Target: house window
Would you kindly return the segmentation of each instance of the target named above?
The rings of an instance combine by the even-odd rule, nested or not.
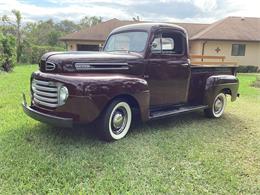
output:
[[[245,44],[232,44],[232,54],[230,55],[235,56],[245,56],[245,52],[246,46]]]

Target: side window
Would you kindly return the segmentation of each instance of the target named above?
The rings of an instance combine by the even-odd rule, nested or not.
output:
[[[185,38],[181,33],[175,32],[171,32],[169,33],[163,33],[155,37],[152,43],[151,47],[152,53],[173,54],[183,54],[184,50],[185,42]]]
[[[162,48],[163,52],[165,52],[170,51],[170,52],[174,50],[174,39],[172,38],[162,38]]]
[[[163,33],[162,36],[162,53],[165,54],[183,54],[184,50],[185,40],[184,36],[180,33],[176,32],[172,32],[170,33]]]

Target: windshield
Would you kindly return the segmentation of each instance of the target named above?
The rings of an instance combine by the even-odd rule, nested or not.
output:
[[[146,41],[147,43],[148,33],[146,32],[142,32],[138,31],[140,32],[127,32],[115,34],[110,36],[104,49],[104,51],[112,52],[113,51],[124,51],[137,52],[141,52],[145,49]]]

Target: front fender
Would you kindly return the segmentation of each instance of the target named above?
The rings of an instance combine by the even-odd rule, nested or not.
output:
[[[207,79],[205,87],[205,92],[204,103],[207,105],[211,105],[213,100],[216,95],[222,91],[226,93],[227,94],[231,95],[231,101],[235,101],[238,95],[239,80],[234,76],[232,75],[213,75],[215,76],[211,76]]]
[[[92,101],[97,105],[100,111],[103,111],[106,106],[110,101],[116,97],[121,96],[130,96],[136,100],[140,109],[141,118],[144,121],[148,120],[149,112],[149,104],[150,96],[147,82],[143,78],[130,75],[111,75],[98,78],[93,77],[92,79],[88,79],[88,81],[84,83],[83,90],[84,96],[91,97]]]
[[[90,122],[96,119],[104,109],[107,104],[114,98],[118,96],[126,95],[131,97],[137,102],[141,112],[141,116],[143,121],[148,120],[149,112],[149,102],[150,96],[147,82],[142,77],[138,77],[133,75],[117,74],[104,74],[82,73],[66,73],[58,74],[44,73],[40,71],[37,71],[32,74],[32,78],[36,78],[48,81],[59,82],[63,83],[69,90],[70,94],[68,100],[65,105],[59,107],[54,111],[60,112],[77,113],[80,117],[80,121],[86,122]]]

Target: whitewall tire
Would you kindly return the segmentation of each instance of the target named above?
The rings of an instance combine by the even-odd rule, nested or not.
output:
[[[129,130],[132,122],[132,111],[130,106],[125,100],[121,99],[117,99],[113,101],[112,101],[110,105],[107,108],[102,115],[100,123],[101,127],[100,129],[100,133],[101,137],[107,141],[119,140],[125,137]]]
[[[213,105],[209,105],[209,108],[205,109],[204,111],[206,116],[212,118],[220,118],[223,114],[227,103],[227,99],[225,94],[223,93],[218,93],[220,94],[216,95],[212,104]]]

